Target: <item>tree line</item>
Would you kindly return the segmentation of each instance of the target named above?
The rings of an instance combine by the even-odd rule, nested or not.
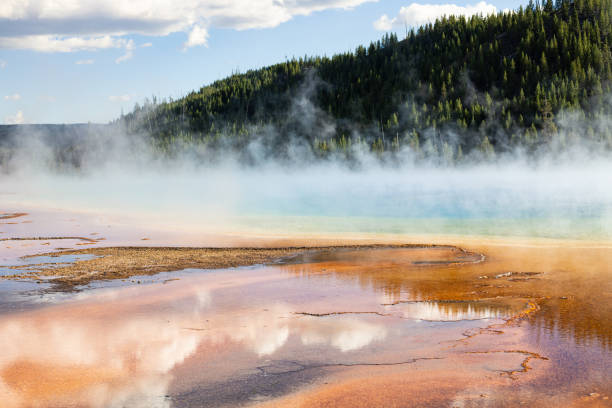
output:
[[[237,73],[192,92],[180,99],[159,101],[153,98],[115,121],[129,132],[146,134],[160,151],[170,151],[175,145],[194,146],[213,152],[222,149],[244,150],[255,140],[262,141],[268,155],[282,155],[287,146],[298,141],[321,157],[340,152],[350,153],[356,145],[381,154],[410,148],[417,157],[436,157],[449,162],[460,161],[464,156],[476,153],[487,158],[519,148],[534,155],[544,148],[564,149],[569,146],[584,144],[603,149],[612,149],[612,128],[606,119],[611,112],[610,96],[612,27],[612,0],[543,0],[515,10],[486,16],[448,16],[408,32],[401,41],[395,34],[386,34],[381,40],[332,57],[303,57],[244,73]]]

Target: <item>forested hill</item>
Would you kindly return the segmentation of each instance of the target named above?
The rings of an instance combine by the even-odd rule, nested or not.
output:
[[[160,148],[166,149],[178,143],[198,144],[212,151],[219,148],[242,149],[254,140],[263,140],[268,154],[281,154],[287,144],[298,142],[308,146],[318,155],[346,151],[358,144],[376,152],[390,152],[409,148],[422,157],[437,156],[453,162],[474,151],[489,157],[519,147],[528,152],[538,152],[543,146],[561,150],[571,144],[586,144],[608,149],[612,148],[612,129],[605,118],[612,112],[609,98],[612,73],[612,0],[545,0],[510,12],[483,17],[448,17],[409,33],[401,41],[394,35],[386,35],[379,41],[333,57],[306,57],[228,77],[174,101],[148,101],[117,121],[130,131],[150,134]]]

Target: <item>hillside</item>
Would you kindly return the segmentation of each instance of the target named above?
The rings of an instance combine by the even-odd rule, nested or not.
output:
[[[520,148],[533,153],[545,148],[563,149],[577,143],[609,149],[612,145],[612,130],[604,119],[610,114],[611,45],[612,41],[611,0],[546,0],[543,5],[533,4],[510,13],[467,18],[450,16],[411,32],[401,41],[394,35],[385,35],[381,41],[329,58],[301,58],[219,80],[176,101],[149,101],[118,120],[130,133],[149,133],[161,149],[171,149],[174,144],[197,144],[213,151],[220,149],[244,149],[255,140],[261,141],[268,155],[282,155],[287,145],[297,142],[307,145],[318,155],[341,151],[349,152],[351,146],[358,144],[376,152],[393,151],[409,148],[419,156],[435,156],[454,162],[469,153],[478,152],[486,157]]]

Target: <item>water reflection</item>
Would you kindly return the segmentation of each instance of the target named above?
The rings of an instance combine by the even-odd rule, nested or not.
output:
[[[610,283],[607,262],[612,259],[611,251],[582,249],[572,253],[560,250],[503,248],[489,249],[487,262],[454,262],[466,254],[455,249],[378,250],[361,253],[346,251],[329,259],[322,257],[303,264],[210,272],[184,272],[176,282],[79,293],[71,301],[33,311],[0,315],[0,401],[9,408],[30,406],[171,407],[180,395],[197,395],[194,406],[202,406],[202,398],[208,398],[209,405],[218,406],[224,392],[226,405],[235,406],[245,403],[246,387],[255,378],[262,382],[269,373],[297,372],[307,367],[345,366],[402,362],[418,357],[444,357],[454,352],[448,343],[464,337],[464,333],[520,313],[528,299],[538,299],[541,308],[531,322],[553,333],[567,336],[562,344],[547,332],[544,339],[521,335],[502,341],[498,335],[473,350],[499,350],[500,344],[511,350],[541,350],[546,356],[571,355],[565,360],[553,360],[555,387],[566,385],[575,368],[584,368],[584,384],[604,375],[607,368],[593,365],[607,355],[597,347],[610,338]],[[513,280],[508,271],[538,271],[527,280]],[[495,371],[492,357],[479,354],[469,358],[487,359],[487,370]],[[576,265],[589,265],[589,269],[576,276]],[[527,323],[515,330],[532,330]],[[311,378],[291,380],[308,382]],[[518,366],[512,361],[509,370]]]
[[[525,305],[523,300],[516,304],[515,299],[537,299],[540,307],[538,312],[530,322],[554,335],[568,339],[577,345],[599,343],[600,347],[610,348],[612,343],[612,269],[612,249],[607,245],[584,245],[556,243],[549,245],[530,245],[526,244],[490,246],[472,248],[470,252],[487,254],[483,262],[473,262],[478,257],[465,257],[463,252],[453,247],[441,247],[429,252],[426,248],[401,250],[383,249],[360,252],[354,251],[340,252],[331,257],[317,256],[309,258],[310,264],[286,265],[283,270],[290,275],[319,280],[323,284],[332,284],[337,281],[355,285],[380,294],[380,303],[388,304],[400,303],[388,309],[409,318],[435,321],[504,318],[521,310]],[[491,303],[491,299],[502,300]]]
[[[463,301],[448,301],[444,302],[430,301],[422,302],[405,302],[385,306],[386,310],[390,313],[398,314],[405,318],[430,321],[451,321],[474,320],[501,319],[510,318],[512,315],[520,313],[523,308],[512,308],[506,304],[499,304],[495,305],[490,303]]]
[[[297,322],[296,327],[300,334],[301,343],[307,346],[316,345],[328,345],[342,352],[346,352],[360,349],[367,346],[371,343],[377,341],[383,341],[387,336],[387,328],[381,324],[375,324],[356,317],[346,317],[338,320],[337,316],[331,317],[320,317],[304,316]]]
[[[198,333],[185,331],[175,324],[162,324],[164,319],[170,316],[100,315],[100,311],[90,310],[82,314],[70,307],[41,315],[5,318],[0,323],[0,346],[3,350],[0,360],[0,394],[6,406],[59,405],[77,401],[93,407],[146,405],[153,398],[165,395],[171,378],[167,376],[169,371],[195,351],[202,335]]]
[[[385,325],[361,316],[314,317],[295,314],[295,307],[286,301],[275,301],[274,290],[265,290],[273,274],[250,271],[250,281],[243,276],[231,276],[234,272],[229,271],[224,275],[219,273],[198,280],[157,287],[112,289],[101,293],[86,293],[73,302],[26,313],[0,316],[0,398],[6,407],[82,405],[95,407],[124,406],[170,407],[172,402],[166,397],[171,391],[174,378],[173,370],[194,356],[205,361],[223,355],[244,355],[243,361],[229,363],[229,375],[254,366],[256,361],[271,357],[284,348],[292,350],[301,348],[328,349],[318,358],[359,351],[373,342],[384,340],[387,333]]]

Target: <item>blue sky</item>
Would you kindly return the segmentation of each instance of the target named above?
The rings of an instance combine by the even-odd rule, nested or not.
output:
[[[433,16],[451,11],[465,13],[518,8],[523,2],[503,0],[474,1],[326,0],[185,0],[181,2],[142,0],[134,0],[127,6],[123,0],[76,1],[62,0],[29,0],[29,7],[18,7],[26,0],[18,0],[0,9],[0,123],[40,123],[107,122],[132,109],[134,104],[154,95],[159,98],[178,97],[235,71],[244,71],[282,61],[293,56],[328,55],[346,51],[380,38],[386,30],[404,32],[404,24],[415,26]]]

